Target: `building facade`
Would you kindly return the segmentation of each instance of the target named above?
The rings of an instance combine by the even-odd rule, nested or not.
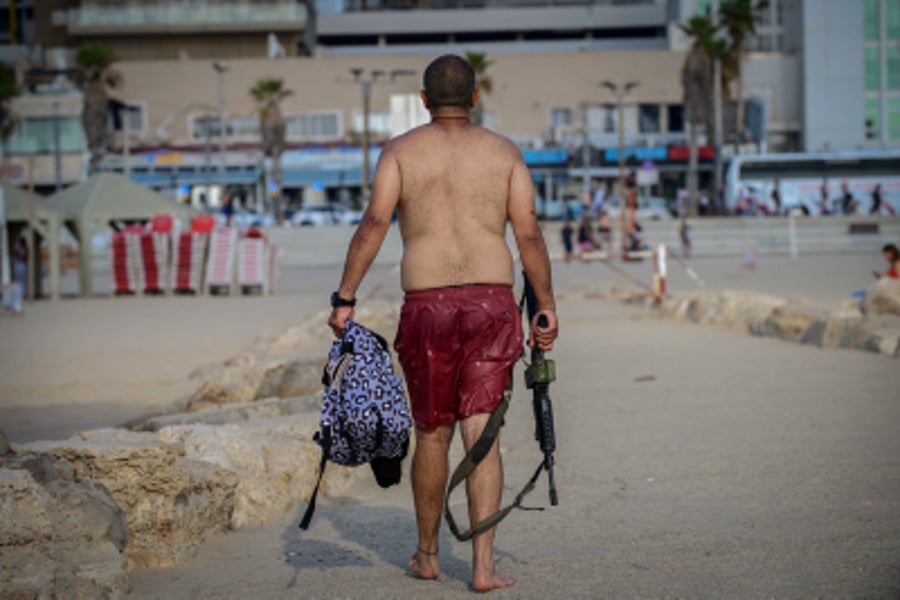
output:
[[[40,186],[84,177],[84,141],[77,128],[78,94],[71,85],[73,47],[96,42],[114,48],[125,85],[115,93],[136,110],[127,115],[127,127],[117,132],[104,168],[128,171],[135,178],[158,187],[263,182],[266,169],[259,148],[258,116],[249,89],[262,77],[280,78],[293,93],[281,105],[287,121],[286,186],[298,189],[317,181],[336,187],[359,185],[361,164],[359,145],[366,125],[378,143],[428,118],[418,99],[422,71],[430,59],[441,53],[484,52],[489,58],[494,90],[484,96],[485,125],[515,140],[525,151],[564,150],[567,158],[552,152],[534,160],[559,178],[614,178],[617,172],[619,131],[623,131],[630,164],[652,162],[677,180],[685,169],[686,134],[681,101],[680,69],[689,43],[676,24],[712,8],[712,0],[576,0],[561,6],[541,1],[489,0],[320,0],[316,2],[229,0],[47,0],[33,4],[31,29],[35,45],[43,51],[29,53],[40,65],[26,95],[15,101],[25,121],[4,151],[3,173],[22,184],[29,169]],[[770,0],[744,62],[743,91],[761,122],[757,142],[740,151],[805,151],[897,146],[900,137],[900,79],[899,0]],[[614,96],[599,83],[606,80],[619,84],[639,82],[625,100],[621,124]],[[368,122],[364,118],[359,76],[375,79]],[[57,176],[56,148],[66,168]]]

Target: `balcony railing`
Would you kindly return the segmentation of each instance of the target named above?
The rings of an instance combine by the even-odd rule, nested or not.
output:
[[[70,9],[67,16],[67,25],[71,28],[99,29],[122,28],[133,29],[171,27],[205,27],[216,26],[229,27],[277,23],[305,23],[307,16],[306,7],[293,0],[288,1],[241,3],[229,4],[193,2],[189,5],[137,5],[121,7],[91,6]]]
[[[320,12],[331,14],[346,12],[376,11],[389,10],[424,10],[514,8],[528,8],[582,6],[627,6],[660,4],[660,0],[342,0],[331,0],[325,2],[323,8],[320,1]]]

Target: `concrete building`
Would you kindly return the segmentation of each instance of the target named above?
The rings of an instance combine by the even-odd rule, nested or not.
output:
[[[164,188],[220,182],[262,186],[263,161],[258,148],[258,120],[248,90],[260,77],[278,77],[295,93],[284,101],[289,150],[285,157],[286,184],[297,189],[323,179],[334,187],[356,185],[360,178],[360,139],[364,125],[360,87],[350,72],[414,71],[416,76],[379,79],[374,88],[368,127],[378,141],[420,122],[426,117],[417,99],[422,69],[437,53],[487,52],[494,91],[485,97],[485,124],[535,152],[558,149],[566,152],[535,155],[563,179],[583,177],[583,156],[588,158],[591,178],[613,178],[617,172],[619,129],[625,132],[626,155],[634,162],[654,161],[671,191],[684,170],[686,138],[681,105],[680,69],[688,42],[676,24],[709,9],[713,0],[576,0],[561,6],[541,1],[489,0],[340,0],[252,2],[248,0],[48,0],[35,3],[33,32],[45,73],[61,73],[71,66],[71,52],[53,48],[94,41],[112,47],[122,59],[116,66],[125,76],[120,98],[138,109],[129,116],[128,135],[116,134],[117,152],[107,158],[106,168],[130,172],[135,179]],[[900,70],[894,20],[899,0],[770,0],[744,64],[744,94],[758,110],[759,141],[742,151],[794,151],[898,145],[900,128],[892,125],[900,95],[893,82]],[[4,173],[21,183],[25,178],[27,153],[37,154],[34,179],[45,186],[57,180],[47,148],[54,149],[52,102],[40,97],[66,91],[57,108],[62,129],[65,183],[83,175],[83,144],[74,127],[80,107],[65,82],[46,78],[16,103],[26,118],[24,128],[5,151]],[[612,95],[598,85],[601,80],[641,82],[628,96],[621,125]],[[228,69],[219,75],[211,66],[215,59]],[[700,152],[704,168],[708,168],[709,149]],[[227,117],[224,128],[219,125],[219,110]],[[119,154],[128,147],[128,161]]]

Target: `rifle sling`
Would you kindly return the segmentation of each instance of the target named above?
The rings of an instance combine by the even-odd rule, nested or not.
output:
[[[502,400],[491,415],[479,438],[453,472],[445,496],[444,514],[449,527],[454,536],[460,541],[466,541],[477,535],[494,527],[508,515],[513,509],[518,508],[525,510],[543,510],[543,508],[528,508],[521,505],[525,496],[534,489],[537,480],[545,466],[543,460],[533,475],[516,497],[514,501],[465,531],[461,532],[450,510],[450,496],[454,488],[464,481],[484,458],[493,445],[498,434],[509,405],[512,393],[512,376],[509,385],[504,393]]]

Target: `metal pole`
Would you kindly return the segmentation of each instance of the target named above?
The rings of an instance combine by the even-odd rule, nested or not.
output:
[[[618,131],[619,177],[620,215],[621,243],[621,256],[622,260],[627,260],[627,238],[626,215],[628,208],[628,196],[625,187],[625,155],[624,132],[624,92],[617,90],[616,91],[618,121],[617,125]]]
[[[722,158],[721,154],[722,146],[722,101],[721,78],[721,61],[717,54],[713,61],[713,93],[714,110],[713,121],[714,137],[713,141],[714,151],[713,186],[713,202],[718,214],[723,214],[725,210],[725,200],[722,188]],[[711,19],[714,24],[718,21],[719,0],[712,0],[711,7]]]
[[[225,103],[224,80],[224,67],[220,67],[216,69],[218,75],[219,115],[220,136],[219,141],[220,165],[219,173],[220,185],[220,195],[224,194],[226,183],[226,136],[227,128],[225,120]]]
[[[589,172],[590,166],[590,156],[588,126],[588,106],[586,103],[582,105],[583,118],[582,129],[583,136],[582,157],[583,176],[582,197],[582,203],[585,209],[591,205],[590,191],[590,176]]]
[[[362,188],[363,202],[367,205],[370,195],[370,136],[369,123],[371,92],[371,81],[362,81],[363,119],[363,138],[362,143],[363,159]]]
[[[123,150],[124,172],[124,176],[128,179],[130,179],[131,172],[130,159],[130,131],[129,127],[130,111],[130,107],[126,106],[122,113],[123,117],[122,122],[123,127],[122,131],[123,139]]]
[[[53,101],[53,124],[54,146],[54,163],[55,189],[57,193],[62,189],[61,174],[62,169],[61,162],[61,144],[60,125],[59,121],[60,117],[60,103],[57,101]]]
[[[204,197],[208,200],[210,195],[212,170],[211,163],[211,129],[209,121],[207,120],[204,139],[204,180],[205,184]]]
[[[34,232],[35,228],[34,191],[34,155],[28,157],[28,193],[27,197],[28,215],[27,235],[26,242],[28,258],[27,263],[27,300],[35,300],[36,263]]]

